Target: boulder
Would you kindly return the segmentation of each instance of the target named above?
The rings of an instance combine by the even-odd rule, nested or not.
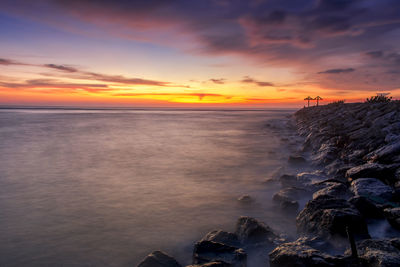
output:
[[[335,235],[346,237],[346,227],[349,227],[355,235],[362,237],[369,237],[368,230],[366,223],[359,211],[345,200],[336,198],[329,196],[321,196],[319,198],[309,201],[304,208],[299,214],[296,219],[297,230],[300,232],[322,236],[329,238]]]
[[[161,251],[154,251],[146,257],[145,258],[141,263],[139,263],[138,267],[181,267],[181,265],[173,258],[165,253]]]
[[[315,171],[313,172],[302,172],[297,174],[297,180],[303,184],[310,184],[314,182],[320,181],[326,178],[325,174],[320,171]]]
[[[318,151],[312,156],[312,160],[315,165],[324,165],[328,164],[332,162],[336,159],[338,158],[338,151],[337,147],[332,144],[327,143],[323,143]]]
[[[376,163],[365,163],[367,164],[360,165],[347,170],[346,175],[347,178],[351,178],[353,180],[360,178],[370,177],[375,178],[377,178],[383,181],[392,181],[394,178],[395,166],[391,165],[384,165]]]
[[[343,161],[338,159],[337,159],[330,164],[326,166],[325,165],[325,170],[328,175],[336,178],[337,179],[341,179],[344,181],[346,181],[345,176],[347,171],[353,167],[355,166],[352,163],[351,165],[343,163]]]
[[[193,264],[202,264],[215,262],[219,262],[228,266],[235,267],[246,267],[247,255],[243,249],[234,247],[219,243],[211,241],[200,241],[195,244],[193,255]]]
[[[345,259],[337,257],[334,257],[330,255],[312,247],[304,241],[305,240],[301,238],[296,241],[282,244],[277,247],[269,254],[271,267],[307,267],[312,266],[317,267],[332,266],[347,266]]]
[[[240,203],[245,204],[249,204],[253,202],[254,202],[253,198],[252,198],[248,195],[243,195],[239,197],[238,200]]]
[[[220,230],[216,230],[208,233],[200,240],[203,241],[211,241],[224,244],[230,246],[236,247],[240,247],[241,245],[237,235],[236,234]]]
[[[279,181],[281,183],[282,187],[294,187],[299,185],[297,178],[295,175],[283,174],[285,175],[280,176]]]
[[[395,207],[397,208],[388,208],[384,209],[384,214],[390,224],[394,227],[398,229],[400,229],[400,207]]]
[[[280,203],[284,201],[288,201],[297,200],[303,196],[307,194],[307,192],[305,189],[297,187],[288,187],[283,189],[282,189],[273,195],[273,201]]]
[[[371,201],[367,198],[360,196],[354,196],[347,201],[352,204],[365,218],[383,218],[383,212],[381,208],[377,206]]]
[[[376,162],[389,163],[393,163],[393,158],[398,155],[400,154],[400,142],[398,138],[397,141],[398,142],[394,142],[379,148],[371,153],[367,155],[367,159]]]
[[[301,156],[296,155],[292,155],[290,156],[289,156],[288,160],[289,164],[296,165],[302,165],[306,163],[307,162],[305,158]]]
[[[260,222],[253,218],[249,217],[240,217],[237,222],[235,234],[237,235],[242,244],[246,244],[269,243],[273,243],[277,237],[277,236],[270,227]]]
[[[362,266],[369,266],[391,267],[400,266],[400,238],[395,238],[393,239],[367,239],[357,243],[358,255]],[[350,255],[352,251],[348,250],[345,253],[345,255]]]
[[[392,188],[379,180],[374,178],[361,178],[354,180],[351,184],[350,189],[355,196],[359,196],[364,197],[376,204],[384,204],[392,199]]]
[[[324,188],[319,190],[313,194],[313,199],[317,199],[318,197],[325,196],[329,196],[339,198],[347,199],[349,196],[349,192],[347,188],[344,184],[340,183],[334,183],[330,182],[332,183],[326,183],[327,187]]]
[[[316,171],[314,172],[304,172],[297,174],[297,180],[298,186],[304,187],[308,188],[307,189],[310,193],[320,189],[322,188],[322,186],[317,184],[324,179],[326,179],[326,175],[321,171]]]
[[[282,201],[279,205],[282,211],[289,213],[297,213],[298,209],[299,209],[299,205],[298,201],[292,200],[293,201],[288,201],[284,200],[286,201]]]

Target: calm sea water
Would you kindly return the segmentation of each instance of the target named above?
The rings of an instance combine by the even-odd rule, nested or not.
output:
[[[280,137],[265,125],[270,118],[283,119],[293,111],[221,111],[155,110],[34,110],[0,110],[0,266],[134,266],[151,251],[160,249],[172,254],[184,264],[189,264],[194,242],[210,230],[219,229],[233,230],[236,219],[242,215],[254,216],[278,230],[293,227],[293,222],[276,212],[271,203],[271,194],[277,189],[262,182],[285,161]],[[236,201],[243,193],[255,198],[255,203],[246,206]]]

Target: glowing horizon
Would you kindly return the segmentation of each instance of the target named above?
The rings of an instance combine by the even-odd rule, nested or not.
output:
[[[398,68],[400,64],[400,54],[396,45],[400,40],[400,4],[393,0],[378,1],[316,0],[302,0],[295,3],[283,3],[279,1],[217,1],[207,0],[200,3],[195,1],[175,2],[156,0],[147,2],[135,1],[100,1],[95,4],[89,1],[42,0],[40,4],[25,0],[5,0],[0,3],[0,17],[2,41],[0,45],[0,105],[133,106],[191,106],[302,107],[306,96],[322,96],[325,103],[344,99],[348,102],[362,101],[378,92],[389,92],[396,100],[400,95]]]

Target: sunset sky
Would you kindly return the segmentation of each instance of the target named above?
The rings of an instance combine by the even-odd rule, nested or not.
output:
[[[319,95],[324,98],[323,103],[344,99],[348,102],[360,101],[379,92],[390,92],[394,99],[400,98],[400,0],[154,0],[139,1],[117,0],[0,0],[0,105],[11,105],[122,106],[127,107],[158,106],[188,106],[299,107],[304,105],[304,98],[309,95],[313,97]]]

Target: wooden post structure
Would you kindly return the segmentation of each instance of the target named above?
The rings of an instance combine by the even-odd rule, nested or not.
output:
[[[351,248],[352,256],[354,259],[358,259],[358,255],[355,241],[353,234],[351,231],[351,230],[347,225],[346,227],[346,231]]]
[[[310,105],[310,100],[315,100],[311,97],[309,96],[304,99],[305,100],[309,101],[308,102],[308,108]]]
[[[318,96],[314,99],[317,100],[317,106],[319,106],[319,100],[324,100],[319,96]]]

